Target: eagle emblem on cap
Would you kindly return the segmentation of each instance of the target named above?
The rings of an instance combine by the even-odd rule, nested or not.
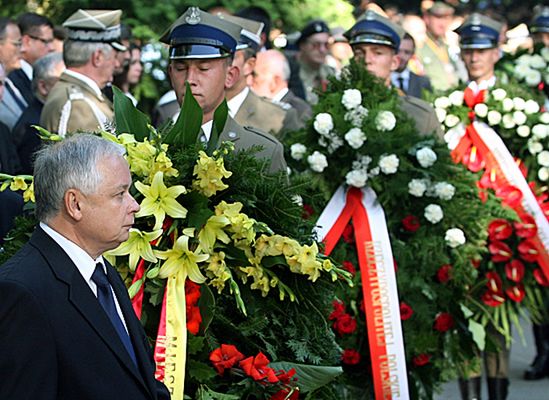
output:
[[[370,21],[375,19],[375,12],[371,10],[369,10],[366,12],[365,19]]]
[[[186,16],[185,20],[188,24],[193,25],[195,25],[201,22],[200,11],[197,7],[190,7],[189,10],[189,15]]]
[[[479,15],[477,14],[476,14],[472,16],[470,23],[473,25],[481,25],[481,20]]]
[[[322,30],[322,28],[321,24],[317,23],[316,23],[314,27],[316,32],[321,32]]]

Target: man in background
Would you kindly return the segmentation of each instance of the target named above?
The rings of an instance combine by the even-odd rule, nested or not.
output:
[[[398,53],[399,60],[399,64],[396,70],[391,73],[391,80],[393,85],[407,94],[414,97],[421,98],[423,90],[432,91],[431,83],[428,77],[424,76],[420,76],[412,72],[408,67],[408,63],[415,53],[415,42],[411,34],[405,33],[400,45]]]
[[[13,71],[21,67],[20,56],[20,51],[22,43],[20,30],[17,24],[11,19],[4,17],[0,17],[0,62],[3,66],[6,76],[4,81],[5,89],[4,95],[0,103],[0,121],[3,123],[11,130],[28,104],[19,90],[7,76]]]

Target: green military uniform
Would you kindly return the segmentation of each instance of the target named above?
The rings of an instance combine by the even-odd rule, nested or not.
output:
[[[436,134],[434,135],[442,141],[444,135],[439,121],[434,110],[430,104],[422,100],[415,97],[402,94],[399,98],[399,103],[402,110],[411,118],[415,121],[417,131],[422,135]]]
[[[284,133],[294,131],[300,129],[303,125],[298,118],[296,110],[291,108],[285,109],[281,106],[274,103],[257,95],[250,90],[244,101],[240,107],[234,118],[237,123],[243,126],[250,126],[263,131],[268,132],[277,137],[282,137]]]
[[[416,54],[423,66],[425,75],[429,77],[432,85],[435,90],[445,91],[457,85],[459,80],[457,67],[451,59],[449,55],[447,44],[442,40],[438,40],[428,34],[422,46],[417,49]]]
[[[84,81],[74,76],[64,72],[49,94],[41,114],[40,125],[50,131],[58,133],[63,136],[68,133],[79,131],[95,132],[106,128],[112,123],[114,116],[112,103],[100,93],[98,93]]]

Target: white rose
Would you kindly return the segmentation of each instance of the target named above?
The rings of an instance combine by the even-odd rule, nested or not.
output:
[[[448,108],[451,104],[451,103],[448,97],[443,96],[436,99],[435,98],[434,105],[437,108],[445,109]]]
[[[307,157],[307,160],[309,164],[311,169],[316,172],[322,172],[328,165],[327,159],[325,155],[317,151],[316,150],[313,154]]]
[[[434,185],[434,191],[437,197],[438,197],[443,200],[451,200],[453,197],[455,193],[455,188],[453,185],[446,182],[439,182]]]
[[[307,150],[306,146],[303,146],[305,145],[298,143],[294,143],[296,144],[291,145],[290,149],[291,153],[291,157],[296,160],[301,160],[305,154]]]
[[[475,114],[481,118],[487,117],[488,109],[487,105],[483,103],[478,103],[480,104],[475,105],[474,110]]]
[[[501,121],[502,117],[500,113],[499,112],[495,110],[492,110],[488,112],[487,117],[489,125],[493,126],[498,125]]]
[[[497,101],[502,101],[505,97],[506,99],[507,94],[505,90],[501,88],[498,88],[490,92],[493,98]]]
[[[448,114],[450,115],[447,115],[444,121],[444,124],[449,128],[451,128],[455,126],[460,122],[459,117],[456,116],[452,114]]]
[[[352,170],[346,174],[346,181],[347,185],[359,188],[361,188],[365,186],[368,178],[368,176],[365,170]]]
[[[533,54],[530,59],[530,63],[529,63],[531,67],[537,69],[541,69],[545,68],[547,64],[542,56],[537,54]]]
[[[540,122],[544,123],[545,124],[549,124],[549,112],[543,112],[539,117]],[[549,52],[549,49],[548,50]]]
[[[344,91],[341,101],[345,108],[349,110],[354,108],[361,104],[362,100],[361,93],[359,90],[355,89],[348,89]]]
[[[547,137],[549,128],[547,125],[541,124],[537,124],[532,127],[532,132],[535,137],[539,139],[543,139]]]
[[[447,113],[447,112],[445,109],[441,108],[435,108],[435,112],[439,123],[443,123],[446,117]]]
[[[376,127],[377,130],[382,131],[390,131],[395,127],[396,123],[396,119],[394,115],[391,111],[380,111],[376,117],[375,121]]]
[[[529,115],[532,114],[539,112],[540,108],[538,103],[535,101],[531,99],[527,101],[526,102],[524,112]]]
[[[537,156],[537,160],[540,165],[545,167],[549,167],[549,151],[547,150],[542,150]]]
[[[522,125],[518,127],[516,131],[517,131],[517,135],[521,137],[528,137],[530,134],[530,128],[526,125]]]
[[[544,60],[549,61],[549,48],[545,47],[543,47],[540,53]]]
[[[524,125],[526,122],[527,121],[527,117],[525,113],[521,111],[515,111],[513,114],[513,119],[516,125]]]
[[[386,174],[391,174],[396,173],[397,170],[399,165],[399,161],[398,157],[394,154],[393,154],[385,156],[381,156],[379,160],[378,165],[383,173]]]
[[[314,124],[314,128],[319,134],[323,135],[327,135],[333,128],[334,127],[332,118],[330,114],[326,113],[320,113],[315,117]]]
[[[451,103],[456,106],[459,106],[463,104],[464,94],[464,92],[463,91],[459,91],[455,90],[457,91],[453,91],[448,97]]]
[[[525,100],[519,97],[516,97],[512,99],[513,101],[513,105],[515,109],[516,110],[520,111],[524,109],[525,105]]]
[[[504,114],[502,118],[502,123],[503,127],[507,129],[511,129],[515,127],[515,125],[516,125],[512,114]]]
[[[422,197],[425,193],[427,189],[427,185],[423,179],[412,179],[408,184],[408,193],[416,197]]]
[[[534,155],[541,152],[543,149],[543,145],[536,140],[534,140],[530,139],[528,142],[528,149],[531,154]]]
[[[513,109],[514,105],[514,104],[513,100],[509,98],[505,98],[502,102],[502,108],[504,112],[509,112]]]
[[[538,170],[538,177],[541,181],[545,181],[544,182],[549,180],[549,168],[545,167],[543,167]]]
[[[520,79],[524,79],[527,74],[531,71],[531,68],[526,64],[517,64],[513,72],[516,78],[517,77],[520,81]]]
[[[541,73],[537,70],[533,69],[531,69],[524,75],[525,83],[529,86],[538,86],[541,81],[542,77]]]
[[[423,147],[416,152],[416,157],[419,163],[423,168],[427,168],[431,166],[435,163],[437,159],[437,155],[436,154],[431,148],[427,147]]]
[[[352,128],[344,135],[345,139],[348,143],[353,149],[357,149],[361,147],[364,143],[366,139],[366,135],[358,128]]]
[[[431,204],[424,208],[424,216],[427,220],[433,224],[435,224],[441,221],[444,215],[442,209],[439,205],[433,204]]]
[[[529,54],[524,54],[522,55],[516,59],[516,64],[519,65],[524,65],[529,66],[531,57]]]
[[[455,248],[464,244],[465,244],[466,240],[464,233],[461,229],[457,228],[452,228],[447,230],[445,236],[445,240],[448,246],[452,248]]]

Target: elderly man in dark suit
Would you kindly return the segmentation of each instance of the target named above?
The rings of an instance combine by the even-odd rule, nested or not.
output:
[[[423,90],[432,92],[432,87],[428,77],[418,75],[411,71],[408,67],[409,60],[414,56],[415,50],[415,42],[411,34],[405,33],[400,45],[398,53],[399,63],[397,69],[391,73],[391,80],[393,85],[401,90],[408,95],[413,97],[422,98]]]
[[[36,214],[40,222],[29,242],[0,269],[0,338],[1,399],[82,400],[102,399],[135,400],[139,399],[162,400],[170,397],[166,387],[154,379],[155,368],[150,347],[142,327],[134,312],[125,286],[116,271],[101,255],[106,251],[114,248],[127,239],[139,206],[129,192],[132,181],[128,165],[123,156],[124,150],[121,146],[92,135],[77,135],[45,148],[39,153],[35,165]]]

